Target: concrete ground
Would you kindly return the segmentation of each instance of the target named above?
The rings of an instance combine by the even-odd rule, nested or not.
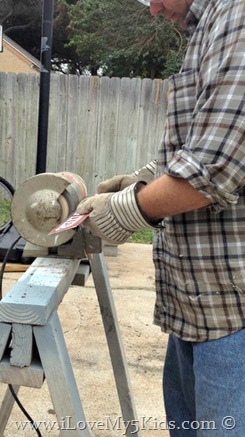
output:
[[[155,297],[154,286],[154,270],[152,260],[152,249],[150,245],[127,243],[118,248],[118,253],[116,257],[106,256],[106,262],[120,326],[139,422],[142,437],[165,437],[169,436],[166,426],[166,421],[162,397],[162,370],[166,348],[167,336],[161,332],[159,328],[152,324],[152,317]],[[67,346],[74,371],[83,407],[90,432],[91,437],[118,437],[125,434],[109,356],[92,276],[87,279],[85,287],[71,286],[59,308],[59,314]],[[55,422],[56,418],[46,381],[41,389],[34,389],[22,387],[19,392],[19,397],[24,406],[36,422],[45,422],[40,428],[42,436],[58,436],[59,432]],[[16,404],[13,409],[3,437],[25,436],[31,437],[37,434],[27,426],[25,430],[18,430],[16,422],[22,422],[21,427],[27,420]],[[22,274],[20,273],[5,273],[3,284],[5,294]],[[0,403],[7,387],[0,383]],[[73,431],[67,431],[67,437],[73,436]]]

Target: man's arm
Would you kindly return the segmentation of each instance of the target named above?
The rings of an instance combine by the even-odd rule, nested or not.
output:
[[[137,197],[139,205],[144,214],[152,221],[160,220],[161,218],[168,217],[198,209],[209,205],[211,201],[193,187],[186,181],[180,178],[176,178],[168,175],[164,175],[147,185],[142,185],[142,188],[138,192]]]
[[[120,244],[125,242],[134,231],[150,228],[161,227],[160,220],[165,217],[182,213],[204,207],[208,205],[210,201],[184,180],[167,175],[164,175],[148,185],[138,182],[129,186],[123,190],[115,193],[102,193],[86,199],[79,203],[77,210],[81,214],[89,213],[91,215],[84,221],[84,225],[88,227],[93,234],[98,236],[106,241],[110,244]]]

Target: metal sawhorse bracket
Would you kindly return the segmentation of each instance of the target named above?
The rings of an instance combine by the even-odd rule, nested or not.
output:
[[[101,247],[101,240],[88,233],[82,227],[77,233],[71,243],[59,247],[56,254],[43,258],[37,258],[2,300],[0,304],[0,382],[12,385],[17,393],[20,386],[26,386],[40,388],[46,378],[58,423],[66,417],[71,417],[72,431],[60,429],[60,436],[85,437],[89,436],[89,428],[81,429],[75,425],[82,422],[86,423],[85,415],[82,406],[57,311],[59,305],[81,266],[81,260],[86,256],[88,263],[83,265],[84,277],[88,276],[90,269],[93,278],[101,313],[112,365],[121,409],[127,436],[133,435],[139,437],[140,433],[136,428],[137,419],[121,336],[108,275]],[[2,437],[13,407],[14,400],[8,387],[0,411],[0,437]]]

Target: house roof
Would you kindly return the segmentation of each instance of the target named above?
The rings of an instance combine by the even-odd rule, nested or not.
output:
[[[41,66],[41,65],[40,61],[33,56],[10,38],[7,35],[3,34],[3,43],[4,45],[4,41],[10,48],[12,48],[16,55],[22,58],[23,59],[33,67],[38,70],[40,70]]]

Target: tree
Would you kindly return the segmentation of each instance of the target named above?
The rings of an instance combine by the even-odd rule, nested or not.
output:
[[[1,0],[0,5],[0,22],[3,26],[4,33],[11,38],[38,59],[40,59],[42,20],[43,0]],[[79,57],[75,50],[67,46],[69,40],[66,30],[66,26],[70,23],[64,18],[65,14],[60,13],[59,17],[55,12],[54,27],[53,45],[52,49],[53,55],[52,65],[54,70],[67,71],[66,65],[70,66],[68,70],[71,74],[77,72],[82,73]],[[55,8],[56,10],[57,1],[55,1]],[[72,4],[71,0],[68,4]]]
[[[59,71],[64,73],[77,74],[83,74],[84,70],[84,61],[76,50],[76,48],[69,44],[70,33],[69,28],[70,21],[69,14],[69,8],[78,0],[69,0],[65,1],[61,0],[57,0],[57,5],[55,10],[54,23],[53,47],[52,50],[53,55],[52,58],[52,65],[54,70]]]
[[[121,77],[134,77],[165,78],[179,69],[185,45],[185,39],[179,30],[167,22],[161,17],[151,18],[148,9],[135,0],[55,0],[55,6],[52,53],[52,64],[53,70],[75,74],[97,74]],[[43,0],[1,0],[0,5],[0,22],[3,26],[4,32],[34,56],[40,59],[42,12]]]
[[[67,28],[69,39],[68,47],[73,48],[79,56],[84,67],[84,71],[88,71],[92,74],[100,73],[104,75],[115,76],[137,76],[154,78],[158,77],[162,78],[179,68],[185,44],[185,39],[179,31],[161,17],[151,18],[148,10],[135,0],[78,0],[71,3],[66,0],[58,0],[58,9],[65,11],[66,17],[68,23]]]
[[[4,33],[14,40],[34,56],[39,57],[40,51],[41,20],[42,12],[42,0],[1,0],[0,7],[0,23],[3,27]]]

